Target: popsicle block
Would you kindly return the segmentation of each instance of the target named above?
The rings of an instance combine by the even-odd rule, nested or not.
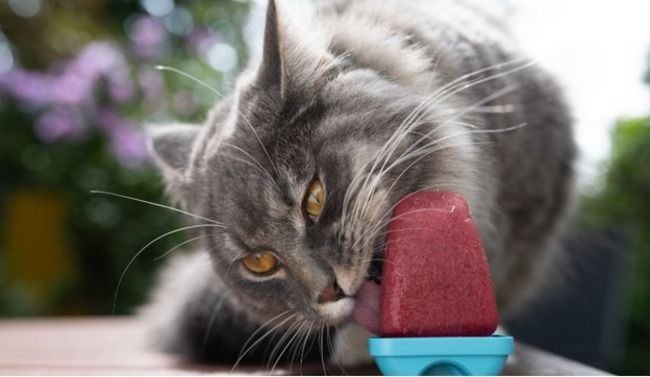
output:
[[[498,322],[496,305],[487,260],[476,228],[471,218],[467,203],[461,195],[448,192],[419,192],[404,198],[396,208],[388,228],[381,296],[380,331],[383,337],[487,336],[494,332]]]

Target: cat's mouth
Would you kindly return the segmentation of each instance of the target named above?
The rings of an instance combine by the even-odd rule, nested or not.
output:
[[[336,301],[320,304],[317,309],[321,319],[329,323],[334,324],[338,324],[342,319],[347,318],[352,314],[356,303],[356,299],[347,296]]]
[[[371,260],[368,270],[366,279],[355,294],[354,307],[352,311],[352,319],[365,328],[371,333],[375,334],[379,334],[379,320],[380,298],[380,285],[382,280],[383,264],[383,253],[376,253]]]

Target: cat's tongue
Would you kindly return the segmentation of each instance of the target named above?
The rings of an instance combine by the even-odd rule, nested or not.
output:
[[[380,322],[380,285],[371,281],[366,280],[360,288],[356,296],[356,301],[352,316],[355,321],[373,334],[379,334]]]

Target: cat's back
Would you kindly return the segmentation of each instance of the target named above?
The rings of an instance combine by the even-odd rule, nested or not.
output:
[[[515,59],[518,55],[516,45],[504,24],[505,10],[495,4],[470,0],[451,1],[445,0],[420,1],[416,0],[323,0],[317,3],[319,20],[329,37],[330,48],[334,54],[346,56],[355,65],[372,69],[424,93],[431,88],[431,82],[426,80],[427,76],[435,73],[435,80],[442,81],[452,80],[464,74],[501,62]]]

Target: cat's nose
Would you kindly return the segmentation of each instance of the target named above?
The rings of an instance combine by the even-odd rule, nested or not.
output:
[[[318,298],[318,303],[321,304],[337,301],[345,297],[345,294],[336,281],[332,282],[334,283],[324,289],[321,293]]]

